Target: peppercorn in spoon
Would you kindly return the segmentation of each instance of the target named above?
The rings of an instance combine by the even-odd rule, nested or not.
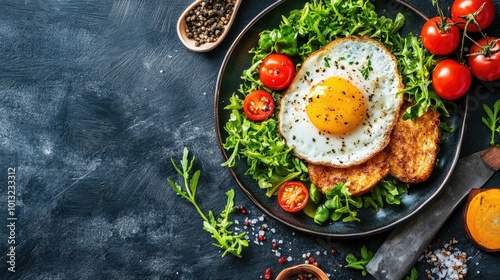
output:
[[[237,11],[242,1],[243,0],[196,0],[182,13],[178,21],[177,27],[177,31],[179,38],[184,45],[189,49],[196,52],[206,52],[211,50],[218,46],[227,34],[234,20]]]

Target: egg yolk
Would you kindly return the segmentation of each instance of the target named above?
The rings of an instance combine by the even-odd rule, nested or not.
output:
[[[366,114],[367,108],[365,97],[361,91],[346,79],[339,77],[330,77],[325,80],[315,85],[309,93],[306,106],[306,112],[311,121],[318,130],[335,135],[345,134],[352,131],[361,125]]]

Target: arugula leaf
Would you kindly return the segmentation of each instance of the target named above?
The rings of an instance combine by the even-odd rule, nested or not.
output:
[[[490,129],[491,133],[490,145],[495,145],[495,137],[496,133],[500,134],[500,99],[494,103],[493,108],[493,109],[487,106],[489,105],[483,104],[482,107],[486,114],[486,117],[482,117],[482,122]],[[500,145],[500,143],[496,145]]]
[[[440,97],[435,93],[431,86],[431,72],[436,64],[433,55],[426,51],[419,38],[409,33],[406,38],[399,41],[396,48],[391,50],[398,60],[398,67],[403,79],[403,83],[406,87],[401,93],[406,93],[410,98],[415,100],[415,104],[407,109],[403,117],[404,120],[410,119],[414,120],[422,115],[433,105],[435,110],[440,110],[446,116],[450,115]]]
[[[243,247],[248,247],[248,242],[245,237],[246,232],[243,232],[235,236],[229,229],[232,223],[229,219],[229,214],[234,211],[234,190],[230,190],[226,192],[227,200],[225,208],[221,213],[219,218],[216,219],[211,210],[206,217],[196,202],[196,192],[201,172],[197,169],[191,177],[191,171],[195,159],[194,155],[190,161],[188,158],[189,151],[186,147],[183,151],[183,156],[180,162],[181,167],[180,169],[173,159],[170,159],[174,168],[183,178],[184,182],[184,191],[179,184],[170,179],[166,179],[176,193],[178,195],[190,202],[195,208],[204,221],[203,222],[203,229],[211,234],[211,236],[219,243],[213,243],[214,246],[224,249],[222,256],[223,257],[228,253],[230,253],[237,257],[242,258],[241,254]]]

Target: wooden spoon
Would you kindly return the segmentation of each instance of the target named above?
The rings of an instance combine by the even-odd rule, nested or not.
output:
[[[185,11],[181,15],[177,24],[177,30],[178,36],[182,43],[190,50],[197,52],[206,52],[211,50],[218,46],[222,41],[228,33],[231,26],[234,21],[235,17],[242,0],[234,0],[234,8],[231,16],[227,22],[227,24],[223,26],[224,28],[221,33],[217,38],[216,42],[209,42],[198,45],[196,40],[192,38],[188,38],[186,30],[186,18],[190,11],[193,10],[205,0],[195,0],[191,5],[187,7]]]

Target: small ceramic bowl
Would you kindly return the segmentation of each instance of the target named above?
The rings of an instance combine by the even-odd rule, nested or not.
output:
[[[294,277],[296,277],[300,274],[305,275],[303,274],[309,275],[309,274],[315,277],[319,280],[327,280],[329,279],[327,275],[318,267],[314,265],[308,264],[300,264],[302,265],[298,265],[288,268],[287,268],[280,272],[276,278],[276,280],[283,280],[294,279]]]

